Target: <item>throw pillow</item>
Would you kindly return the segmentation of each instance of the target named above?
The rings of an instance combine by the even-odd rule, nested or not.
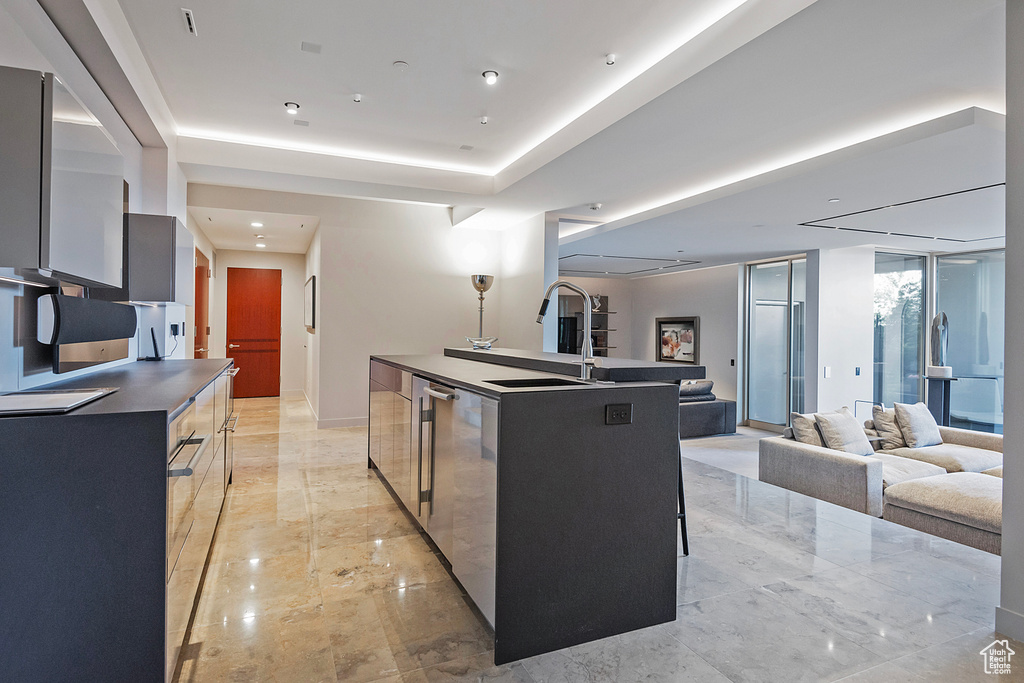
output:
[[[896,421],[908,447],[915,448],[943,444],[942,438],[935,420],[931,413],[922,401],[912,405],[908,404],[895,403],[895,409]]]
[[[825,445],[813,414],[802,414],[794,412],[791,415],[791,421],[794,437],[798,442],[821,447]]]
[[[872,409],[874,428],[882,439],[880,446],[881,450],[888,450],[905,447],[907,443],[904,438],[903,434],[896,420],[896,413],[894,409],[885,409],[881,406],[875,405]]]
[[[836,450],[859,455],[872,455],[874,451],[861,426],[848,408],[844,407],[840,411],[833,413],[816,413],[814,416],[826,447]]]
[[[680,383],[680,396],[710,394],[713,387],[713,380],[691,380],[689,381],[684,381]]]

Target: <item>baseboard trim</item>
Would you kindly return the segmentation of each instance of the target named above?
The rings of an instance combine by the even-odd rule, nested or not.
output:
[[[317,429],[356,427],[366,426],[368,423],[368,418],[363,417],[361,418],[346,418],[324,419],[317,419]]]
[[[305,398],[305,392],[302,390],[285,390],[281,392],[282,398]]]
[[[312,403],[308,395],[304,389],[302,393],[312,414],[313,414],[314,420],[318,421],[318,417],[317,412]]]
[[[1024,615],[1015,612],[1002,607],[996,607],[995,621],[996,631],[999,633],[1019,641],[1024,641]]]

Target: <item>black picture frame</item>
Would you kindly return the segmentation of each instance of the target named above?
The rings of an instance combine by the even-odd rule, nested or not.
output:
[[[306,282],[304,288],[304,323],[307,330],[311,331],[315,330],[316,324],[316,276],[314,275],[309,277]]]
[[[681,363],[693,365],[700,365],[699,346],[700,320],[699,316],[660,318],[655,319],[656,331],[655,345],[656,343],[655,357],[656,361]]]

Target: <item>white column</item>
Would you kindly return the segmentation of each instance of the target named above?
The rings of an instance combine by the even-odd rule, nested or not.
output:
[[[1024,334],[1024,242],[1024,0],[1007,0],[1006,143],[1006,288],[1003,511],[1001,594],[1000,605],[996,611],[996,630],[1003,634],[1024,641]]]

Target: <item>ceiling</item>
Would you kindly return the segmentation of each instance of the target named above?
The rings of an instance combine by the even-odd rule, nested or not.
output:
[[[220,249],[293,253],[305,254],[318,227],[320,220],[318,216],[249,211],[197,206],[189,206],[189,213],[215,246]],[[256,235],[262,235],[266,248],[256,248]],[[256,227],[253,223],[262,224]]]
[[[657,0],[626,4],[609,0],[522,3],[511,0],[365,3],[347,0],[193,2],[198,36],[188,35],[179,7],[154,0],[93,0],[110,15],[118,8],[127,31],[116,33],[113,21],[97,22],[108,41],[133,42],[139,57],[124,73],[161,93],[175,125],[177,158],[190,182],[353,197],[429,202],[458,207],[469,227],[503,228],[545,211],[603,224],[561,239],[560,257],[584,254],[698,261],[693,267],[821,247],[873,243],[925,250],[918,238],[879,240],[889,222],[904,224],[929,204],[915,200],[1002,182],[1002,129],[994,119],[948,122],[958,112],[1004,112],[1004,0],[697,0],[685,3]],[[899,212],[860,213],[854,225],[877,233],[801,226],[806,223],[903,202],[915,202]],[[500,72],[497,84],[488,87],[480,74],[488,68]],[[648,269],[621,265],[622,276],[633,277]],[[294,118],[284,111],[285,100],[302,105]],[[111,49],[123,61],[130,61],[133,49]],[[839,206],[822,203],[838,195]]]

